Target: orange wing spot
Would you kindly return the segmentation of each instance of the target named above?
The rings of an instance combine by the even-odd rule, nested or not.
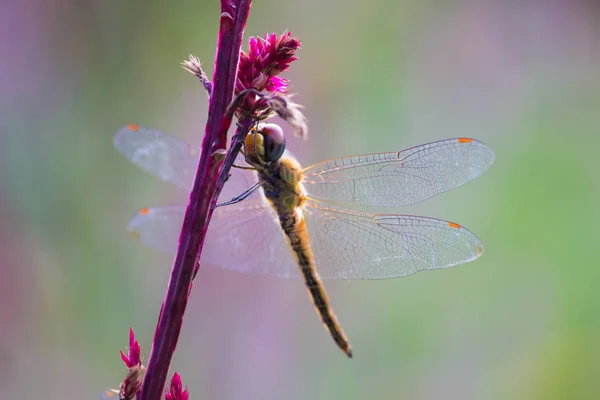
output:
[[[143,208],[139,210],[139,214],[142,215],[146,215],[150,213],[150,208],[146,207],[147,208]]]
[[[134,230],[132,230],[131,229],[130,234],[135,240],[139,240],[141,239],[141,235],[138,231]]]
[[[471,143],[473,140],[474,139],[466,138],[458,138],[458,142],[461,143]]]
[[[448,222],[448,224],[451,228],[460,229],[461,227],[461,226],[457,224],[452,222]]]
[[[483,253],[483,247],[480,245],[478,245],[475,250],[478,257],[479,256]]]
[[[128,124],[127,127],[129,130],[134,131],[138,131],[140,130],[140,126],[136,124],[135,124],[131,123],[133,124]]]

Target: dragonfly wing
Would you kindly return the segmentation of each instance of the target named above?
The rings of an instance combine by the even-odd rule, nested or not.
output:
[[[191,189],[198,165],[200,152],[200,147],[190,145],[160,131],[131,124],[123,127],[117,132],[114,138],[114,145],[127,159],[144,170],[163,180],[168,181],[187,191]],[[233,168],[229,179],[219,199],[227,200],[241,193],[257,181],[255,172]],[[236,160],[237,165],[247,166],[244,157],[240,154]]]
[[[423,270],[445,268],[472,261],[482,254],[483,246],[477,237],[465,228],[451,222],[430,218],[406,215],[382,214],[370,214],[338,210],[334,208],[314,204],[305,206],[310,241],[320,276],[325,279],[382,279],[406,276]],[[203,263],[240,272],[268,275],[287,278],[296,278],[300,276],[286,240],[277,220],[277,216],[270,206],[262,201],[249,200],[235,205],[217,208],[210,223],[201,259]],[[143,209],[129,222],[128,229],[147,246],[171,255],[175,254],[185,211],[185,206],[161,206]]]
[[[164,253],[171,255],[175,255],[177,248],[186,209],[186,206],[175,205],[171,206],[160,206],[143,208],[128,222],[127,229],[135,238],[140,240],[144,245]]]
[[[245,200],[238,205],[222,207],[216,209],[208,229],[205,248],[202,255],[202,261],[220,267],[245,273],[249,273],[275,276],[285,278],[298,278],[300,275],[275,211],[263,199],[258,200]]]
[[[423,270],[445,268],[468,262],[477,258],[483,253],[483,245],[476,236],[466,229],[456,224],[438,219],[406,215],[384,214],[370,214],[338,210],[334,208],[314,204],[305,206],[311,246],[313,250],[320,275],[325,279],[382,279],[406,276]]]
[[[276,276],[288,278],[300,277],[282,231],[277,220],[277,216],[270,206],[261,200],[246,200],[241,203],[215,209],[208,230],[202,254],[201,262],[223,268],[242,272]],[[129,222],[128,230],[145,245],[171,255],[175,255],[185,212],[185,206],[159,206],[140,210]]]
[[[265,274],[283,277],[295,277],[299,275],[273,209],[262,200],[260,188],[241,203],[216,209],[209,227],[203,252],[202,261],[224,268],[250,273]],[[169,181],[186,190],[190,190],[198,163],[198,149],[159,131],[132,125],[124,126],[115,136],[114,141],[116,148],[132,162],[148,172],[164,180]],[[145,245],[165,253],[175,255],[185,213],[185,206],[159,206],[141,209],[129,222],[127,229]],[[233,168],[218,201],[226,201],[240,194],[257,182],[256,172]],[[236,160],[236,165],[248,166],[241,153]]]
[[[494,162],[494,153],[486,145],[473,139],[459,138],[438,141],[414,147],[398,152],[370,154],[326,160],[305,169],[303,183],[309,196],[317,199],[358,205],[395,207],[418,203],[435,195],[455,188],[475,178],[485,171]]]
[[[171,182],[188,191],[192,185],[199,159],[199,148],[191,146],[175,138],[165,134],[160,131],[139,126],[134,124],[130,124],[120,129],[114,137],[114,145],[126,158],[139,167],[163,180]]]

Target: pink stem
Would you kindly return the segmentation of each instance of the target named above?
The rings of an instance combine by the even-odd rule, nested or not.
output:
[[[210,97],[208,117],[202,147],[202,152],[190,198],[186,211],[179,242],[179,246],[162,306],[140,396],[140,400],[157,400],[161,399],[171,360],[177,344],[190,291],[196,263],[200,255],[209,220],[212,200],[216,189],[222,157],[214,157],[215,151],[225,149],[227,141],[227,132],[231,123],[231,118],[225,117],[226,110],[233,97],[242,39],[252,0],[221,0],[221,16],[213,79],[213,89]]]

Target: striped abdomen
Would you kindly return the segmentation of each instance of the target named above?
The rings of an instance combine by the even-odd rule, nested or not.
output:
[[[315,260],[310,245],[304,218],[299,214],[295,212],[288,212],[284,214],[280,214],[280,223],[286,235],[295,258],[304,278],[306,286],[317,310],[325,326],[338,346],[350,357],[352,357],[352,353],[349,342],[342,329],[330,305],[328,296],[316,269]]]

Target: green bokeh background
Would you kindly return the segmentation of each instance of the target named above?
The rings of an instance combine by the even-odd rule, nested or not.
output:
[[[592,1],[383,1],[254,1],[246,36],[290,30],[304,42],[299,59],[286,74],[310,122],[310,139],[305,142],[290,138],[287,145],[304,165],[341,155],[394,150],[442,138],[465,136],[481,139],[496,152],[496,164],[474,183],[402,211],[457,221],[476,233],[487,247],[477,262],[452,269],[423,273],[400,280],[331,282],[326,284],[335,309],[353,345],[355,356],[350,362],[327,337],[300,283],[209,268],[202,269],[196,281],[171,371],[179,371],[193,399],[591,399],[600,397],[600,313],[598,245],[600,178],[598,162],[600,97],[600,8]],[[125,122],[151,126],[193,143],[201,143],[208,101],[199,83],[178,65],[190,52],[200,57],[211,76],[219,11],[218,0],[168,2],[35,0],[28,2],[7,2],[0,7],[0,172],[0,386],[5,399],[94,399],[103,388],[116,387],[126,372],[117,352],[126,347],[129,326],[133,326],[147,358],[172,260],[138,244],[124,231],[127,220],[142,206],[185,201],[187,195],[136,168],[113,149],[112,136]]]

